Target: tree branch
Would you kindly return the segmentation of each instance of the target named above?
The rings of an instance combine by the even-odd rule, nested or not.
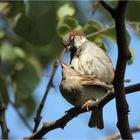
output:
[[[89,34],[85,36],[87,37],[86,38],[92,37],[93,36],[98,35],[105,32],[110,29],[112,29],[116,26],[113,24],[110,25],[97,31]]]
[[[50,90],[53,85],[53,78],[57,69],[57,68],[59,64],[59,60],[61,60],[66,50],[65,51],[65,47],[62,51],[61,55],[60,56],[58,60],[57,58],[55,62],[54,63],[52,73],[47,86],[46,89],[45,93],[43,97],[37,110],[37,113],[35,118],[34,119],[35,124],[34,127],[33,132],[36,132],[40,123],[42,116],[41,118],[41,113],[45,102],[48,94]]]
[[[132,135],[130,129],[128,118],[128,116],[129,108],[125,97],[124,82],[124,78],[127,62],[130,57],[130,53],[127,42],[126,36],[125,17],[125,13],[128,1],[119,1],[118,4],[117,9],[116,7],[112,14],[112,12],[110,6],[105,2],[101,3],[104,7],[104,8],[108,10],[114,19],[115,21],[116,34],[117,38],[118,52],[118,57],[116,69],[115,74],[114,82],[113,84],[115,89],[116,101],[117,116],[118,118],[117,126],[121,134],[122,139],[132,139]]]
[[[53,122],[47,123],[48,122],[44,123],[43,124],[42,128],[37,131],[30,136],[28,137],[23,138],[26,140],[33,139],[37,139],[41,138],[46,134],[51,131],[58,128],[62,128],[63,129],[69,121],[70,121],[74,118],[78,116],[78,115],[82,113],[87,112],[87,110],[80,108],[82,107],[79,107],[75,108],[77,107],[70,109],[67,113],[66,115],[65,115],[61,118]],[[89,110],[91,110],[95,108],[101,108],[103,107],[110,101],[115,97],[115,94],[112,94],[115,92],[111,91],[113,92],[111,93],[106,94],[102,99],[98,101],[94,104],[91,106],[89,106]],[[140,89],[140,83],[138,84],[134,84],[136,85],[129,86],[125,88],[126,94],[130,94],[130,90],[131,91],[135,92],[140,90],[137,89]]]
[[[121,136],[119,132],[117,132],[105,138],[105,140],[110,140],[119,139]],[[140,125],[133,127],[129,130],[131,130],[131,134],[132,133],[140,132]]]
[[[112,5],[107,2],[103,0],[100,1],[100,2],[105,9],[109,11],[112,16],[113,18],[114,16],[115,9],[112,7]]]
[[[1,94],[0,97],[0,122],[2,133],[2,139],[8,139],[8,135],[9,129],[8,129],[5,117],[5,112],[6,106],[2,99]]]

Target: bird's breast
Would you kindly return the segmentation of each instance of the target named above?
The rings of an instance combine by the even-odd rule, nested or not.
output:
[[[70,103],[75,106],[79,106],[82,105],[89,100],[94,100],[99,99],[104,96],[104,93],[105,95],[107,91],[104,89],[98,86],[82,86],[79,81],[77,82],[74,81],[74,80],[70,82],[69,80],[67,81],[68,80],[63,80],[60,85],[60,90],[63,97]]]

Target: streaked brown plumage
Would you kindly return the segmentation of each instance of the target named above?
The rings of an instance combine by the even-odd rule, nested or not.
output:
[[[108,90],[111,90],[112,86],[113,85],[107,85],[106,83],[102,82],[95,77],[97,76],[89,75],[82,75],[75,70],[74,71],[73,66],[67,64],[63,64],[62,62],[62,81],[60,85],[60,90],[64,98],[73,105],[75,106],[79,106],[83,105],[88,101],[90,100],[95,101],[98,99],[99,99],[105,95]],[[103,121],[102,114],[102,110],[95,109],[94,111],[93,109],[94,120],[91,121],[92,124],[89,123],[89,126],[93,126],[98,128],[101,129],[103,128]]]

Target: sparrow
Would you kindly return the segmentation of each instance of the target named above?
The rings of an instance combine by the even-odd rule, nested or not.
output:
[[[91,77],[96,77],[96,82],[97,80],[113,87],[112,84],[114,77],[114,69],[110,58],[106,52],[101,48],[94,43],[88,40],[82,33],[78,32],[70,32],[63,37],[63,44],[67,51],[71,53],[70,59],[70,63],[74,70],[84,76],[86,75],[91,80],[90,76]],[[103,111],[97,111],[95,112],[93,109],[89,123],[90,127],[95,127],[96,125],[95,121],[98,116],[101,116],[102,112]],[[101,97],[105,94],[103,94],[98,91],[96,94],[96,99],[102,98]],[[96,90],[96,87],[95,86],[91,86],[95,96],[95,92],[94,87]],[[93,99],[89,99],[90,102]],[[96,112],[100,112],[101,113],[98,113]],[[87,103],[89,103],[88,100]],[[99,114],[101,115],[96,115]]]
[[[108,85],[104,82],[100,81],[96,76],[92,75],[83,75],[76,71],[72,65],[71,64],[67,64],[61,63],[62,69],[62,80],[60,86],[60,90],[63,97],[70,103],[76,107],[80,106],[83,108],[87,109],[90,102],[88,101],[93,101],[93,102],[99,99],[105,95],[108,91],[112,89],[112,85]],[[91,119],[89,122],[89,126],[92,127],[96,127],[100,129],[103,129],[104,126],[103,121],[102,113],[102,109],[94,109],[92,110],[93,118],[95,119]]]

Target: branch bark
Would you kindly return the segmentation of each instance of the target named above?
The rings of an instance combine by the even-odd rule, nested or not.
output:
[[[56,71],[59,64],[59,60],[61,60],[66,50],[65,51],[65,47],[62,51],[61,55],[60,56],[58,60],[57,58],[55,62],[54,63],[52,73],[47,86],[46,89],[45,93],[43,97],[37,110],[36,117],[34,119],[35,124],[34,127],[33,132],[36,132],[40,123],[42,117],[41,114],[42,110],[44,106],[44,104],[46,100],[48,94],[51,88],[52,86],[53,88],[53,79]]]
[[[80,109],[82,108],[80,107],[75,108],[77,107],[71,109],[67,112],[68,113],[59,119],[55,121],[49,123],[47,122],[43,123],[43,126],[37,131],[30,136],[28,137],[23,138],[26,140],[33,139],[41,139],[44,135],[53,130],[58,128],[62,128],[63,129],[69,121],[70,121],[74,118],[78,116],[78,115],[82,113],[86,112],[88,111],[84,109]],[[96,102],[96,104],[94,104],[91,106],[89,106],[89,110],[91,110],[95,108],[102,108],[110,101],[115,97],[115,94],[113,94],[114,92],[110,93],[109,93],[105,95],[102,99]],[[132,93],[133,92],[140,91],[140,83],[138,84],[132,85],[125,88],[126,94]]]
[[[105,138],[105,140],[110,140],[119,139],[121,136],[119,132],[117,132]],[[133,127],[129,130],[131,130],[131,133],[135,133],[140,132],[140,125]]]
[[[107,2],[103,1],[101,3],[104,8],[108,10],[114,19],[115,21],[116,34],[117,38],[118,52],[118,57],[116,69],[115,74],[114,83],[113,83],[115,91],[116,99],[116,103],[117,115],[118,119],[117,126],[121,134],[121,137],[124,139],[132,139],[132,135],[130,129],[128,117],[129,108],[125,97],[124,82],[124,78],[127,62],[131,55],[128,47],[126,36],[125,17],[125,13],[128,1],[119,1],[117,7],[113,10],[111,10],[112,8]]]
[[[5,117],[5,112],[6,106],[2,99],[1,95],[0,98],[0,122],[2,133],[2,139],[8,139],[8,135],[9,129],[8,129]]]

